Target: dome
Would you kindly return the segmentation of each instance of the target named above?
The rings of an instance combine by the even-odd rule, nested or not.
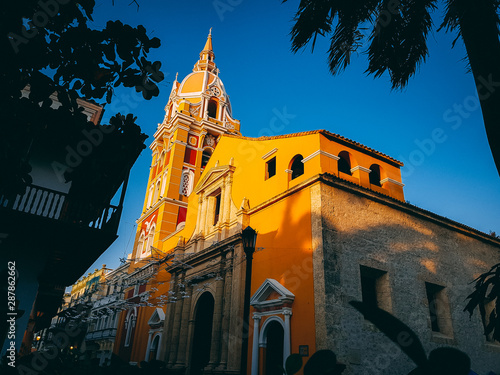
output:
[[[210,32],[207,38],[204,49],[201,51],[199,59],[194,66],[192,73],[189,74],[179,83],[177,74],[173,83],[168,103],[165,108],[166,114],[163,123],[167,124],[179,113],[189,116],[195,121],[199,122],[203,126],[208,124],[212,132],[217,128],[222,132],[233,133],[239,133],[240,125],[239,121],[233,118],[231,104],[223,83],[219,77],[219,70],[214,61],[215,55],[212,49],[212,38]]]
[[[186,76],[179,86],[177,93],[178,97],[190,100],[199,98],[200,101],[203,93],[216,98],[223,102],[227,103],[229,115],[231,113],[229,97],[226,92],[224,85],[219,77],[212,72],[205,70],[200,71],[195,71]]]

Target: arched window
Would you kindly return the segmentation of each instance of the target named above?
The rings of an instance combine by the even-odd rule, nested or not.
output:
[[[164,167],[165,161],[165,155],[166,155],[165,151],[166,150],[162,151],[160,159],[161,167]]]
[[[163,175],[162,180],[162,186],[160,196],[162,196],[162,197],[166,195],[166,189],[167,173],[168,171],[166,170]]]
[[[129,347],[132,339],[132,333],[134,329],[136,321],[136,317],[133,311],[134,310],[130,310],[126,319],[125,324],[126,334],[124,347]]]
[[[142,232],[139,238],[138,245],[137,244],[136,258],[142,256],[144,251],[144,243],[145,239],[144,232]]]
[[[207,110],[208,116],[212,118],[217,118],[217,101],[216,101],[212,99],[208,102]]]
[[[351,160],[349,152],[345,151],[343,151],[339,153],[338,168],[339,172],[346,173],[344,174],[352,175],[351,170],[352,166],[351,165]]]
[[[290,168],[288,168],[292,171],[291,174],[291,178],[292,180],[304,174],[304,163],[302,163],[303,157],[303,156],[299,154],[294,157],[291,162]]]
[[[153,224],[150,229],[149,232],[147,240],[147,245],[145,249],[144,248],[144,253],[146,256],[151,254],[151,248],[153,245],[153,241],[155,233],[155,225]]]
[[[188,196],[191,194],[193,187],[194,178],[194,174],[191,170],[187,169],[186,169],[182,172],[180,188],[179,192],[181,195]]]
[[[153,204],[157,202],[159,198],[161,189],[161,178],[157,180],[155,192],[154,193]]]
[[[369,180],[371,185],[380,186],[381,186],[381,173],[382,171],[380,166],[376,164],[372,164],[369,169],[372,171],[369,174]]]
[[[207,165],[210,158],[212,154],[212,152],[210,149],[206,148],[205,150],[204,148],[202,155],[202,159],[201,168],[205,168],[206,164]]]
[[[147,207],[145,208],[149,208],[152,204],[153,202],[154,190],[154,186],[153,184],[150,186],[149,193]]]

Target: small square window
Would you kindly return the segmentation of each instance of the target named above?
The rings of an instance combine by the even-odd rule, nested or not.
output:
[[[451,315],[449,303],[445,293],[445,288],[442,286],[426,282],[425,284],[430,318],[431,328],[433,332],[440,333],[451,337],[453,334],[451,320]]]
[[[273,158],[266,162],[266,179],[268,179],[272,177],[276,174],[276,157],[273,157]]]
[[[495,300],[487,299],[486,299],[484,303],[485,313],[485,317],[481,316],[483,323],[484,328],[488,327],[492,313],[495,308]],[[487,343],[488,342],[493,342],[494,344],[495,340],[493,338],[493,333],[491,332],[486,335],[485,335]]]
[[[387,273],[388,272],[360,265],[361,287],[362,299],[366,304],[383,309],[387,311],[391,311],[390,287]]]

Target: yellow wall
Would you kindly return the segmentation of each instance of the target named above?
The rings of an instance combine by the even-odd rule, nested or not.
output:
[[[250,226],[258,231],[256,249],[263,248],[254,254],[251,292],[252,296],[267,278],[275,279],[295,295],[291,320],[291,353],[298,353],[300,345],[309,345],[310,354],[315,352],[314,308],[314,296],[312,267],[311,220],[310,193],[309,189],[305,189],[259,211],[251,216]]]

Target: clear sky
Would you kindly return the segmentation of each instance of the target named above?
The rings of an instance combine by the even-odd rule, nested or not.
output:
[[[460,42],[451,50],[454,35],[433,31],[428,40],[430,55],[404,91],[392,91],[387,74],[377,79],[363,74],[367,66],[366,55],[361,52],[344,73],[338,76],[330,75],[327,64],[328,38],[318,39],[313,55],[310,48],[297,54],[290,53],[290,32],[299,0],[292,0],[282,5],[280,0],[197,0],[188,2],[151,0],[138,0],[139,9],[128,0],[116,0],[113,7],[110,0],[97,0],[93,27],[103,27],[108,19],[119,19],[134,26],[142,23],[150,35],[160,38],[163,46],[149,54],[152,60],[160,60],[166,76],[160,87],[160,96],[147,101],[130,89],[117,90],[112,104],[106,107],[104,122],[117,112],[132,113],[138,117],[137,122],[150,138],[146,141],[149,147],[158,124],[162,122],[171,86],[177,71],[180,81],[192,70],[212,26],[213,46],[221,78],[231,99],[233,116],[241,121],[241,133],[246,136],[277,135],[317,129],[325,129],[359,142],[404,162],[402,173],[406,200],[415,205],[485,232],[494,231],[500,234],[500,181],[488,145],[472,75],[467,72],[464,47]],[[117,241],[90,268],[98,268],[104,263],[113,268],[119,265],[119,259],[132,251],[136,227],[135,221],[141,214],[151,161],[151,152],[148,147],[140,156],[132,170]],[[443,14],[438,10],[434,22],[439,25]]]

